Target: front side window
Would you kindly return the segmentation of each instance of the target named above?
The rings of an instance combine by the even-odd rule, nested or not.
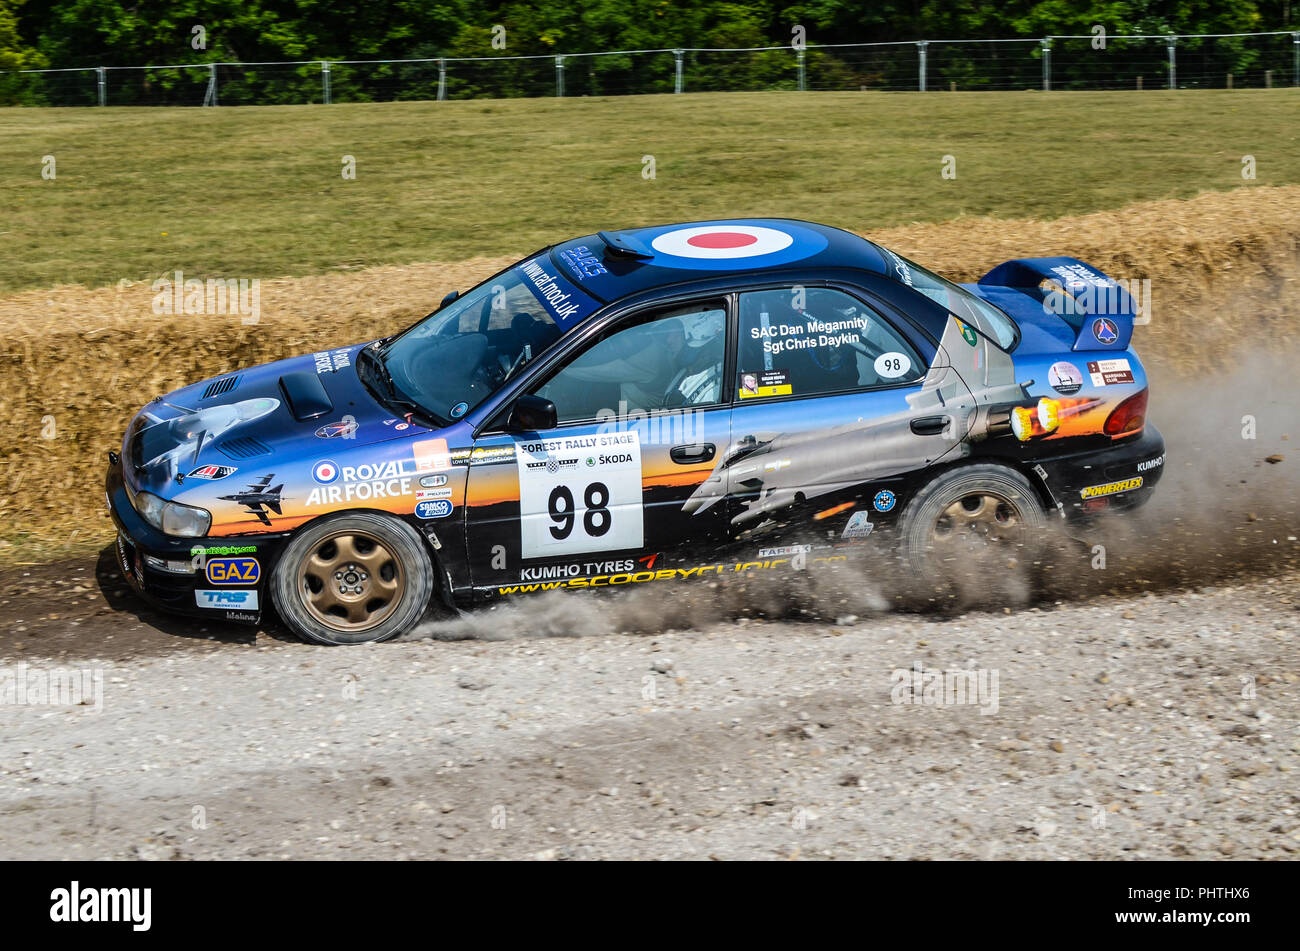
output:
[[[535,394],[554,401],[560,423],[594,419],[716,404],[722,399],[722,373],[725,356],[726,314],[725,302],[718,300],[654,311],[615,326],[551,377]]]
[[[736,394],[738,400],[783,396],[803,396],[911,382],[921,378],[926,369],[909,343],[878,314],[850,295],[834,289],[796,286],[741,294]]]

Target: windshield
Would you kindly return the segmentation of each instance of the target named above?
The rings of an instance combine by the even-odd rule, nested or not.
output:
[[[961,287],[939,276],[886,248],[881,248],[892,269],[892,275],[898,280],[946,308],[950,313],[974,325],[1004,349],[1011,350],[1018,340],[1019,330],[1011,319],[1000,310]]]
[[[461,418],[553,344],[561,334],[548,306],[535,296],[538,280],[527,276],[521,266],[498,274],[404,333],[384,349],[382,358],[397,397],[411,401],[442,420]]]

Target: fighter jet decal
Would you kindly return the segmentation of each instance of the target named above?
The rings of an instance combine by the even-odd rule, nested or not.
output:
[[[918,391],[906,396],[908,409],[872,418],[791,433],[756,433],[739,437],[720,458],[712,473],[683,505],[683,512],[703,513],[721,498],[744,496],[745,505],[730,521],[737,528],[758,523],[793,505],[799,498],[810,499],[932,465],[952,452],[962,452],[965,443],[1010,431],[1010,425],[990,427],[990,411],[1024,402],[1028,385],[1016,381],[1013,359],[955,317],[950,317],[936,355]],[[923,435],[910,427],[914,419],[947,416],[951,422],[942,429]]]
[[[257,517],[260,522],[268,527],[272,524],[267,513],[268,509],[277,515],[283,514],[281,510],[283,482],[269,488],[274,473],[266,475],[247,485],[248,491],[219,497],[220,499],[232,501],[245,506],[245,511]]]

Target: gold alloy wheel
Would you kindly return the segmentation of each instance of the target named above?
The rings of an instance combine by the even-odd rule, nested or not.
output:
[[[378,539],[368,533],[348,530],[322,539],[301,562],[298,573],[298,582],[304,605],[317,621],[335,630],[357,632],[368,630],[383,622],[395,609],[405,591],[406,581],[401,564]]]
[[[950,504],[939,514],[932,532],[932,542],[935,547],[946,550],[961,547],[976,549],[996,544],[1013,548],[1023,540],[1024,527],[1019,508],[1003,496],[985,491],[968,494]]]

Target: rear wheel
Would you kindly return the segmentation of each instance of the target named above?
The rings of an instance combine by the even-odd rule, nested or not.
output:
[[[913,576],[927,584],[957,580],[978,581],[980,571],[1002,572],[1030,565],[1040,552],[1046,520],[1042,504],[1029,481],[1013,468],[992,464],[975,464],[943,472],[920,490],[909,503],[901,519],[904,559]]]
[[[301,531],[290,543],[277,564],[272,584],[275,604],[284,622],[304,639],[325,644],[352,644],[391,639],[415,626],[428,608],[434,585],[433,567],[421,540],[412,528],[398,519],[375,513],[353,513],[325,518]]]

